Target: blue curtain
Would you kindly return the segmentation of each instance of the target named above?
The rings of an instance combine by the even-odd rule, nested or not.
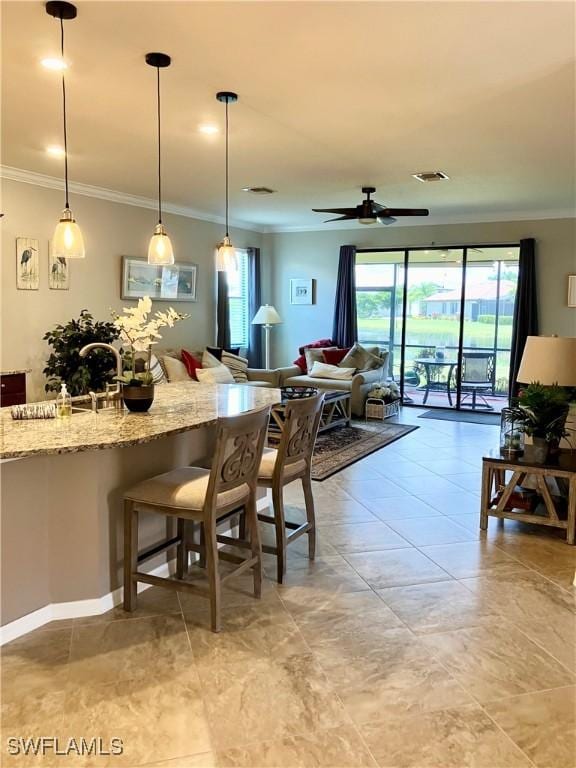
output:
[[[357,340],[356,286],[355,279],[356,245],[345,245],[340,248],[339,264],[335,300],[332,339],[340,347],[351,347]]]
[[[222,271],[217,271],[217,333],[216,346],[222,348],[226,348],[230,347],[230,322],[227,277],[226,272]]]
[[[260,252],[260,248],[248,248],[248,275],[249,307],[250,334],[248,352],[248,358],[250,367],[255,368],[261,368],[262,364],[262,333],[260,325],[252,325],[251,322],[261,305],[261,273]]]
[[[519,267],[519,274],[513,322],[510,363],[509,384],[509,394],[511,399],[517,394],[518,388],[516,381],[527,337],[531,335],[538,335],[537,281],[536,272],[535,240],[531,238],[520,240]]]

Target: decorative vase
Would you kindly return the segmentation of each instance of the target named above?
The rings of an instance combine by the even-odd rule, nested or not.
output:
[[[524,433],[522,429],[522,425],[515,417],[515,410],[508,408],[503,408],[501,413],[500,436],[500,451],[501,455],[507,458],[516,458],[521,457],[524,453]]]
[[[122,395],[124,403],[130,412],[145,412],[149,410],[154,400],[154,384],[149,385],[134,386],[132,385],[123,385],[122,390]]]
[[[543,437],[533,437],[533,441],[531,451],[531,458],[534,463],[545,464],[548,460],[550,449],[550,445]]]

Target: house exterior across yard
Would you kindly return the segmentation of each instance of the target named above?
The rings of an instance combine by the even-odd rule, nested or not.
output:
[[[498,313],[500,317],[513,315],[516,283],[511,281],[505,281],[488,280],[483,282],[466,286],[464,315],[466,320],[476,321],[483,316],[493,316],[497,314],[496,308],[498,303]],[[447,289],[436,293],[420,301],[420,314],[426,317],[442,317],[446,318],[459,317],[461,297],[461,289]]]

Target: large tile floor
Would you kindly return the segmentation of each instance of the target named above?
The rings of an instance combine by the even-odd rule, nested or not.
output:
[[[535,768],[572,768],[575,763],[575,631],[572,581],[576,564],[576,550],[547,529],[491,520],[488,534],[478,532],[480,455],[497,441],[496,427],[417,419],[417,411],[405,409],[402,420],[415,422],[422,428],[324,482],[314,484],[319,530],[319,559],[310,564],[303,539],[291,547],[286,584],[275,585],[273,560],[266,555],[268,578],[260,603],[249,594],[249,578],[225,591],[224,631],[216,636],[207,629],[207,608],[202,600],[153,588],[141,594],[138,611],[129,618],[119,608],[106,615],[53,624],[3,647],[2,741],[5,752],[7,736],[59,736],[63,744],[70,738],[122,738],[125,752],[121,757],[3,757],[2,765],[109,765],[177,768],[301,766],[408,768]],[[299,490],[286,489],[291,516],[301,517],[303,503]]]

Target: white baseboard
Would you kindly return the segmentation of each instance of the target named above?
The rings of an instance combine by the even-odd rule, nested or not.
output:
[[[123,587],[120,587],[98,598],[59,603],[49,604],[5,625],[0,628],[0,646],[18,638],[55,620],[71,619],[102,614],[121,604],[123,600]],[[173,559],[151,570],[151,574],[160,577],[167,577],[173,573],[175,568],[175,560]],[[269,503],[268,496],[257,501],[257,507],[259,511],[265,509]],[[147,590],[151,585],[138,583],[138,593]]]

